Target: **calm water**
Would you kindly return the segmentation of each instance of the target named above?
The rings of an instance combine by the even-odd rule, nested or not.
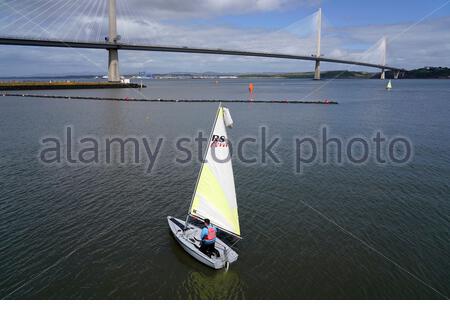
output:
[[[258,135],[258,127],[268,126],[270,137],[281,137],[281,142],[276,149],[282,160],[278,166],[273,163],[246,165],[235,161],[234,168],[243,239],[237,246],[240,257],[228,273],[208,269],[184,253],[169,233],[166,215],[185,217],[199,168],[199,163],[181,166],[175,163],[174,139],[181,136],[195,136],[199,130],[208,134],[217,108],[216,104],[178,104],[56,100],[0,97],[0,297],[12,299],[176,299],[180,298],[315,299],[359,299],[420,298],[439,299],[450,295],[450,144],[450,81],[395,80],[393,91],[387,92],[380,80],[338,80],[330,83],[305,80],[255,80],[256,97],[262,99],[332,99],[341,102],[335,106],[303,105],[229,105],[236,127],[229,132],[232,139]],[[306,135],[317,137],[322,125],[328,125],[332,135],[348,138],[358,135],[369,137],[378,129],[388,136],[403,135],[414,143],[414,158],[407,166],[377,165],[372,161],[364,165],[316,165],[306,168],[302,175],[294,174],[293,137]],[[49,135],[62,137],[66,125],[73,125],[76,138],[83,135],[108,136],[146,136],[153,142],[158,136],[166,138],[152,174],[145,174],[145,165],[75,165],[44,166],[37,159],[41,138]],[[247,80],[200,81],[153,81],[141,92],[149,97],[200,98],[247,98]],[[45,92],[47,93],[115,96],[139,96],[134,90]],[[257,155],[258,147],[248,151]]]

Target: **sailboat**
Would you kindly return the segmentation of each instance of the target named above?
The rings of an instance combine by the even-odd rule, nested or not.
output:
[[[391,90],[392,88],[392,84],[391,80],[389,80],[386,86],[387,91],[388,90]]]
[[[214,269],[228,268],[230,264],[238,260],[238,254],[222,240],[217,237],[215,244],[215,252],[209,256],[199,250],[201,242],[200,236],[201,228],[189,222],[191,218],[200,221],[208,218],[212,224],[220,230],[240,240],[241,236],[239,221],[231,156],[226,127],[232,127],[233,123],[229,110],[220,104],[217,111],[213,127],[209,138],[208,145],[200,170],[188,213],[185,221],[171,216],[167,217],[169,226],[175,238],[185,251],[197,260]]]

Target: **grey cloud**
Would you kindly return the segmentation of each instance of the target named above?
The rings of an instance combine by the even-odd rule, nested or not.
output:
[[[315,35],[311,27],[311,22],[301,20],[296,24],[277,31],[259,28],[250,28],[242,29],[228,26],[208,25],[192,25],[166,20],[159,20],[146,13],[149,7],[156,12],[169,12],[180,15],[201,8],[205,14],[216,14],[239,9],[245,1],[214,1],[200,0],[180,2],[176,1],[158,1],[130,0],[128,5],[137,8],[141,5],[142,20],[132,14],[120,16],[118,22],[119,31],[127,42],[263,51],[309,55],[315,52]],[[428,19],[408,30],[411,24],[374,25],[346,28],[325,28],[323,33],[322,52],[327,56],[356,59],[379,63],[381,58],[380,51],[363,52],[384,36],[388,36],[388,64],[411,68],[427,65],[450,65],[450,16],[437,19]],[[138,52],[121,52],[122,72],[132,72],[145,70],[157,72],[174,71],[285,71],[312,70],[311,62],[286,61],[269,59]],[[57,70],[61,73],[106,72],[106,55],[104,51],[65,49],[6,47],[0,53],[0,75],[29,74],[46,73],[38,69]],[[43,36],[58,38],[64,35],[81,40],[102,39],[107,33],[106,18],[91,15],[76,13],[67,21],[56,21],[41,24],[47,33],[37,27],[28,27],[27,35]],[[253,10],[276,10],[293,4],[296,1],[272,0],[265,1],[251,0],[254,5]],[[348,66],[324,64],[323,69],[333,69],[352,68]],[[122,11],[127,12],[122,1]],[[0,22],[0,29],[5,25]],[[309,1],[302,1],[305,5]]]
[[[169,19],[167,18],[179,18],[183,19],[195,17],[210,17],[215,15],[232,14],[243,14],[253,12],[257,12],[277,10],[282,10],[293,6],[306,5],[312,5],[318,2],[314,0],[223,0],[192,0],[188,1],[168,0],[128,0],[130,10],[123,10],[134,15],[137,11],[137,15],[146,19],[151,18]]]

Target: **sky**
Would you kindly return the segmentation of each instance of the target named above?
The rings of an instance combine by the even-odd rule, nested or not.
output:
[[[365,0],[194,0],[187,1],[171,0],[117,0],[118,30],[122,42],[244,50],[309,55],[316,53],[317,19],[317,10],[322,7],[322,54],[329,57],[344,58],[374,63],[382,63],[386,51],[386,64],[409,69],[426,66],[450,66],[450,0],[407,1]],[[103,41],[107,33],[107,0],[0,0],[0,37],[26,37],[86,41]],[[153,73],[178,72],[296,72],[313,70],[313,62],[239,57],[147,52],[132,52],[120,51],[120,72],[126,74],[142,72]],[[3,46],[0,51],[0,77],[47,75],[90,74],[107,74],[107,52],[102,50]],[[322,63],[322,70],[375,70],[336,64]],[[384,47],[383,36],[387,40]]]

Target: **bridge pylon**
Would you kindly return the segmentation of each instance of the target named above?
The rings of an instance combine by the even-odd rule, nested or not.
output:
[[[108,57],[108,82],[120,82],[119,65],[119,60],[118,49],[108,49],[109,54]],[[117,33],[117,27],[116,4],[116,0],[109,0],[109,35],[107,41],[110,43],[116,43],[119,39]]]
[[[315,65],[314,80],[320,80],[321,77],[320,72],[320,66],[321,46],[321,37],[322,17],[322,11],[320,7],[317,14],[317,40],[316,49],[317,47]]]
[[[382,44],[381,42],[382,48],[382,65],[384,66],[386,65],[387,49],[387,40],[385,36],[382,39]],[[385,71],[384,67],[381,71],[380,78],[381,80],[385,80]]]

